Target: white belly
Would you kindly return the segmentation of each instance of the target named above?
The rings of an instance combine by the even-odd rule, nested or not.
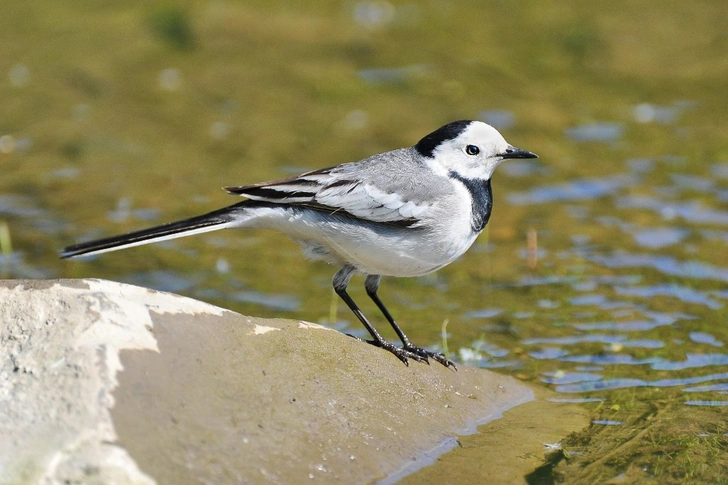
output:
[[[428,225],[428,229],[388,227],[359,224],[347,217],[334,217],[314,211],[291,211],[275,208],[255,208],[255,216],[244,223],[241,227],[256,227],[273,229],[284,233],[299,243],[308,258],[324,260],[335,265],[352,264],[362,273],[387,276],[408,277],[425,275],[443,267],[455,260],[471,246],[477,236],[469,229],[469,220],[457,221],[449,226],[433,223]]]

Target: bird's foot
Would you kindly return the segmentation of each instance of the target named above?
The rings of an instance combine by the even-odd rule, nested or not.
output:
[[[374,346],[387,350],[393,354],[406,365],[409,366],[409,359],[429,364],[429,359],[431,358],[448,368],[452,367],[456,371],[457,367],[453,362],[446,358],[443,354],[430,351],[410,344],[402,347],[399,347],[386,341],[366,340],[350,335],[349,336]]]
[[[409,367],[409,359],[412,359],[416,361],[429,363],[427,357],[419,353],[403,348],[399,347],[384,340],[380,341],[376,340],[367,340],[348,334],[351,337],[374,346],[387,350],[393,354],[402,362]]]
[[[403,347],[403,349],[411,353],[421,356],[424,361],[429,363],[428,359],[431,358],[441,364],[447,368],[451,367],[455,370],[457,370],[457,367],[454,362],[446,358],[444,354],[430,351],[410,344]]]

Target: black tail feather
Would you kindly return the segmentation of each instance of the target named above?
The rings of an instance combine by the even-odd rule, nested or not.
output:
[[[234,213],[249,201],[245,201],[234,205],[198,216],[120,235],[95,240],[65,247],[60,253],[60,257],[64,259],[93,253],[102,252],[150,243],[156,240],[170,239],[174,237],[181,237],[188,233],[203,232],[204,227],[213,230],[217,226],[235,221]]]

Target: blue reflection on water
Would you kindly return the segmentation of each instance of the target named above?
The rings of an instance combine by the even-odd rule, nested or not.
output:
[[[566,362],[585,363],[603,365],[640,365],[657,363],[662,361],[663,359],[659,357],[651,357],[638,359],[630,355],[620,354],[614,354],[588,355],[577,355],[565,357],[559,360]]]
[[[498,168],[499,172],[511,177],[525,177],[533,175],[544,175],[549,173],[550,169],[536,160],[512,160]]]
[[[160,270],[142,273],[137,273],[129,277],[128,281],[132,284],[141,286],[154,288],[158,290],[178,293],[188,290],[196,286],[197,280],[177,272],[164,270]]]
[[[255,291],[240,291],[230,295],[231,299],[239,302],[252,303],[256,303],[275,310],[290,312],[296,311],[300,309],[300,301],[297,297],[292,295],[264,293]]]
[[[581,323],[575,323],[570,325],[580,330],[590,331],[595,330],[602,330],[625,331],[631,332],[638,331],[648,331],[659,327],[672,325],[679,320],[692,318],[689,314],[673,313],[649,312],[643,312],[648,319],[640,319],[624,321],[612,321]]]
[[[300,301],[298,297],[293,295],[265,293],[249,290],[228,292],[210,288],[204,288],[196,291],[195,296],[199,298],[210,299],[227,299],[245,303],[251,303],[260,305],[276,311],[294,312],[300,310]],[[346,331],[355,335],[361,329],[355,328]],[[233,286],[239,286],[239,284],[233,284]]]
[[[619,343],[619,346],[626,348],[651,348],[656,349],[665,347],[665,343],[661,341],[657,340],[649,339],[637,339],[633,340],[629,340]]]
[[[728,243],[728,231],[703,229],[699,231],[700,235],[707,240],[716,240]]]
[[[424,74],[431,70],[431,66],[419,64],[421,65],[413,65],[396,68],[378,68],[366,69],[359,71],[358,75],[364,81],[374,85],[383,84],[397,84],[402,83],[414,77]]]
[[[472,311],[465,313],[463,317],[468,319],[477,318],[491,318],[499,315],[503,313],[503,310],[498,308],[492,308],[490,309],[486,309],[482,310]]]
[[[728,383],[722,383],[718,384],[708,385],[702,386],[688,387],[683,389],[684,392],[719,392],[723,393],[728,392]]]
[[[710,169],[712,176],[723,179],[728,179],[728,163],[716,163],[711,166]]]
[[[630,234],[639,245],[651,249],[657,249],[679,243],[690,235],[690,231],[684,228],[664,226],[662,227],[644,227],[640,225],[625,222],[615,217],[599,217],[595,219],[605,226],[610,227],[617,227],[628,234]]]
[[[654,169],[655,165],[655,160],[648,158],[637,158],[626,160],[625,164],[632,172],[639,173],[646,173],[650,172]]]
[[[622,138],[624,131],[624,126],[622,123],[602,122],[589,123],[570,128],[565,130],[565,134],[572,140],[580,142],[613,142]]]
[[[562,344],[566,345],[589,342],[606,343],[622,342],[628,338],[624,335],[615,335],[593,334],[589,335],[580,335],[563,337],[543,338],[537,338],[525,339],[520,342],[524,345],[545,344]]]
[[[515,123],[515,116],[512,112],[503,110],[487,110],[481,112],[479,115],[479,119],[487,123],[500,130],[506,130],[512,127]]]
[[[14,216],[30,218],[35,217],[39,217],[43,215],[44,211],[36,207],[32,198],[12,194],[14,195],[0,195],[0,215]]]
[[[536,351],[529,351],[528,354],[531,357],[535,359],[543,360],[558,359],[565,356],[569,354],[569,352],[563,349],[555,347],[546,347]]]
[[[691,332],[690,337],[691,341],[704,344],[710,345],[716,347],[722,347],[724,344],[716,339],[713,335],[703,332]]]
[[[508,199],[513,205],[541,204],[549,202],[566,201],[593,200],[610,194],[623,187],[635,184],[636,176],[628,174],[617,174],[610,176],[595,178],[580,179],[565,183],[540,186],[525,192],[517,192],[509,195]]]
[[[545,374],[545,376],[541,378],[541,381],[552,384],[568,384],[580,382],[596,381],[602,379],[601,374],[577,372],[550,372]]]
[[[631,387],[669,387],[682,386],[711,381],[728,379],[728,373],[721,373],[703,376],[682,378],[674,378],[651,381],[639,379],[623,378],[604,379],[597,381],[589,381],[580,383],[560,385],[556,387],[556,391],[564,393],[574,393],[617,389]]]
[[[674,173],[669,175],[676,187],[703,192],[709,191],[714,188],[716,184],[714,180],[704,177],[692,175]]]
[[[668,275],[687,277],[687,278],[716,280],[728,282],[728,269],[699,261],[679,261],[670,256],[664,255],[628,253],[624,251],[616,251],[610,255],[593,254],[586,257],[591,261],[612,268],[637,267],[649,267]]]
[[[564,398],[559,397],[555,398],[550,398],[546,400],[550,402],[563,403],[585,403],[598,402],[602,402],[605,400],[601,398]]]
[[[663,124],[671,124],[675,122],[682,109],[680,106],[663,106],[646,103],[642,103],[635,106],[633,110],[633,115],[636,122],[643,123],[649,123],[653,122]]]
[[[676,218],[680,218],[691,224],[715,224],[728,225],[728,212],[710,208],[697,201],[685,202],[673,202],[645,196],[628,196],[624,197],[620,197],[616,202],[619,209],[647,209],[656,212],[665,220],[671,220]]]
[[[724,365],[728,364],[728,355],[724,354],[700,354],[688,353],[686,356],[686,360],[681,362],[673,362],[665,361],[653,364],[652,368],[656,370],[680,370],[689,368],[702,367],[717,365]]]
[[[690,234],[688,230],[678,228],[662,227],[637,229],[630,226],[627,230],[633,237],[638,244],[644,247],[655,249],[676,244],[684,240]]]
[[[688,303],[702,304],[712,309],[721,309],[724,305],[716,300],[711,298],[703,292],[683,285],[675,284],[663,285],[628,287],[618,286],[614,288],[617,294],[627,296],[634,296],[644,298],[651,298],[657,296],[667,296],[676,298],[683,302]]]
[[[11,252],[0,253],[0,278],[4,278],[9,274],[16,278],[39,279],[50,278],[55,276],[54,272],[49,268],[43,268],[33,264],[29,264],[26,260],[24,253],[20,251],[13,251]]]

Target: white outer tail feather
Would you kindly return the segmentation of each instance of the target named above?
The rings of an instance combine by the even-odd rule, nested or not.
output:
[[[215,225],[188,230],[184,230],[174,233],[142,240],[127,243],[123,243],[116,246],[104,248],[96,250],[92,250],[81,253],[64,256],[69,258],[78,257],[91,256],[144,245],[161,242],[178,238],[215,231],[230,227],[236,225],[235,221]]]

